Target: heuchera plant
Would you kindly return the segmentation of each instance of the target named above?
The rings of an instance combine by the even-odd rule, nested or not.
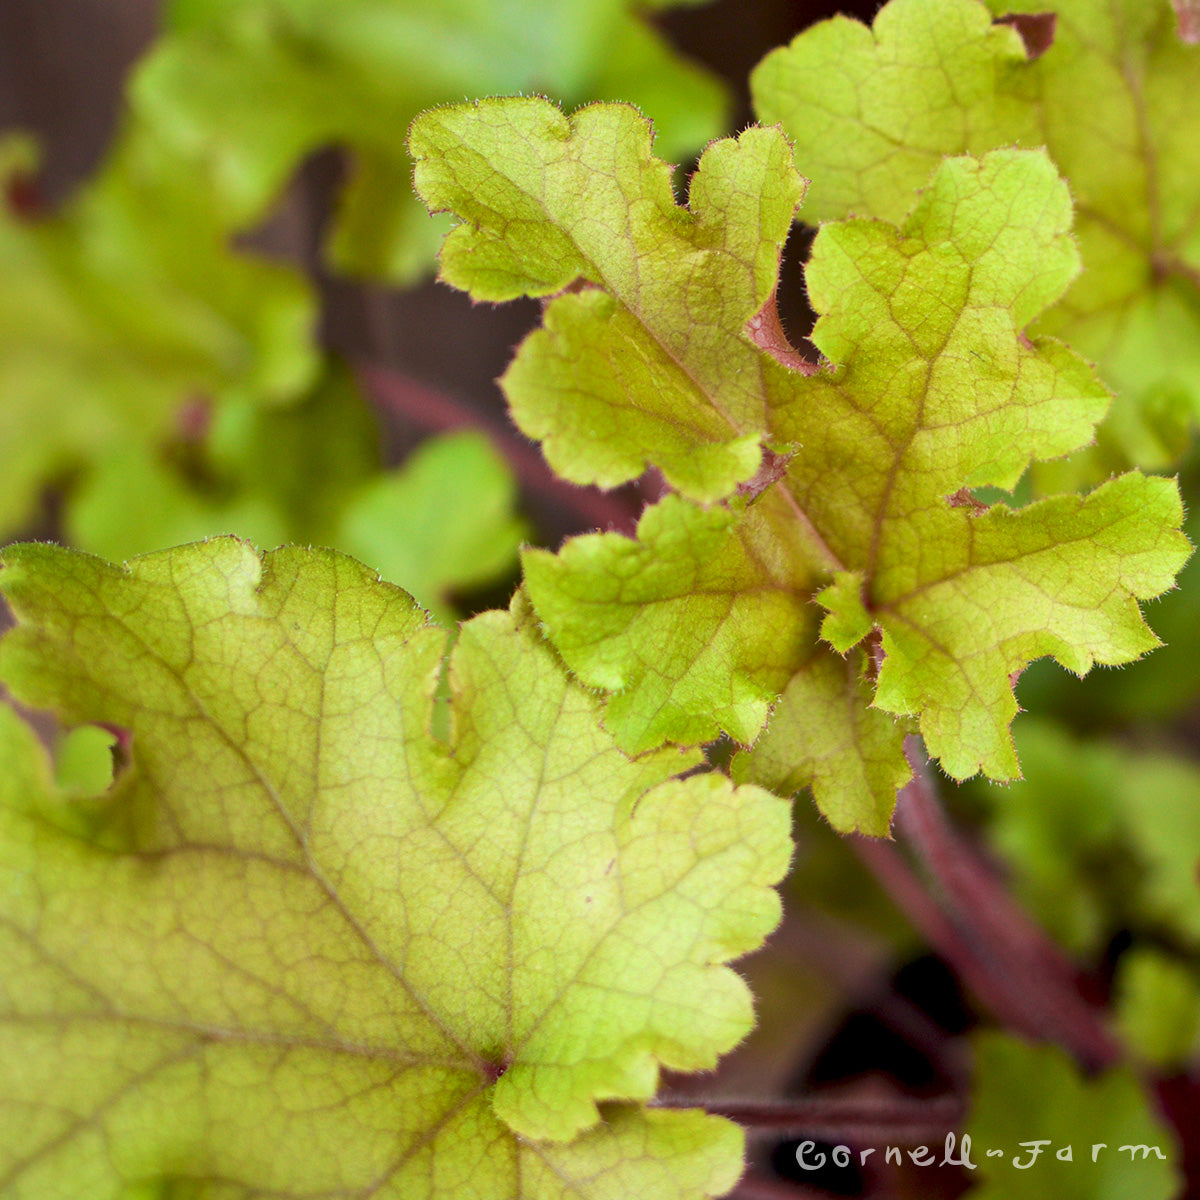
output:
[[[781,919],[779,885],[791,860],[791,797],[805,787],[835,830],[887,837],[900,788],[929,789],[924,754],[954,778],[1016,779],[1014,681],[1032,660],[1050,656],[1072,672],[1131,662],[1158,645],[1138,606],[1169,589],[1189,554],[1177,482],[1131,469],[1101,482],[1096,428],[1120,461],[1157,465],[1140,434],[1166,413],[1186,427],[1196,401],[1154,355],[1196,318],[1197,203],[1181,161],[1196,120],[1183,102],[1197,63],[1166,10],[1062,0],[1056,55],[1037,55],[1046,20],[1000,23],[976,0],[892,0],[871,30],[839,19],[768,57],[753,81],[763,125],[708,145],[680,203],[646,117],[627,103],[594,103],[569,115],[541,97],[495,98],[427,110],[408,133],[419,198],[456,221],[440,252],[440,278],[480,300],[544,299],[543,317],[501,380],[514,419],[565,480],[611,488],[656,467],[666,484],[631,536],[609,530],[522,552],[523,581],[507,611],[487,611],[449,632],[402,590],[342,552],[289,546],[262,555],[239,538],[216,538],[112,564],[74,550],[29,543],[3,551],[0,586],[19,624],[0,642],[0,678],[19,702],[107,732],[117,770],[99,786],[74,788],[15,710],[0,707],[0,1177],[2,1200],[259,1200],[307,1197],[412,1200],[697,1200],[729,1193],[743,1172],[743,1133],[719,1105],[658,1097],[661,1070],[706,1072],[753,1027],[753,998],[728,963],[758,947]],[[1106,1073],[1086,1081],[1060,1050],[981,1038],[974,1135],[1018,1140],[1010,1098],[1027,1074],[1049,1082],[1034,1112],[1068,1138],[1082,1119],[1129,1141],[1169,1141],[1111,1035],[1083,1022],[1076,1056]],[[487,451],[469,437],[444,452],[477,480],[465,501],[489,513],[435,570],[416,541],[393,548],[395,572],[451,625],[450,587],[494,571],[521,533]],[[360,485],[353,469],[312,524],[365,556],[384,553],[379,510],[426,495],[410,472]],[[805,269],[814,354],[788,341],[776,309],[781,252],[798,211],[821,224]],[[401,269],[398,233],[362,240],[397,158],[374,146],[340,232],[341,252]],[[215,59],[267,56],[259,17],[203,21],[184,3],[175,16]],[[224,148],[243,168],[240,220],[261,205],[283,170],[245,129]],[[1131,969],[1124,1023],[1134,1041],[1151,992],[1174,988],[1185,1020],[1190,984],[1153,955]],[[1108,187],[1088,140],[1111,119],[1144,171]],[[272,70],[302,74],[315,110],[282,140],[291,155],[320,137],[324,77],[301,56]],[[187,106],[166,104],[191,58],[163,56],[141,85],[185,131]],[[1072,101],[1120,49],[1123,69],[1093,123]],[[1061,1162],[1037,1184],[992,1173],[977,1195],[1042,1195],[1068,1180]],[[1177,1180],[1157,1161],[1137,1175],[1137,1195],[1166,1200]],[[242,322],[254,280],[230,270],[231,320]],[[1130,1194],[1121,1164],[1098,1167],[1095,1194]],[[316,46],[331,34],[314,6],[289,17]],[[293,320],[303,300],[272,274],[270,301]],[[1020,1031],[1056,1035],[1000,989]],[[85,338],[65,380],[105,351]],[[621,10],[621,37],[660,53]],[[1109,384],[1121,386],[1125,414],[1108,427]],[[1099,484],[1082,495],[1053,487],[1092,472]],[[1178,860],[1163,907],[1183,890],[1187,863]],[[197,116],[192,146],[220,141]],[[1036,952],[1000,945],[1002,966]],[[1058,986],[1084,1007],[1056,960]],[[134,311],[155,302],[143,278]],[[212,345],[195,351],[219,378]]]
[[[908,777],[902,738],[915,727],[952,776],[1014,777],[1012,680],[1031,659],[1049,654],[1074,671],[1133,660],[1156,644],[1135,604],[1168,588],[1187,555],[1176,485],[1131,472],[1086,495],[1051,497],[1017,510],[981,502],[971,488],[1014,486],[1031,461],[1060,457],[1088,443],[1109,399],[1085,362],[1052,337],[1029,338],[1025,327],[1061,295],[1078,271],[1067,191],[1044,154],[1019,150],[945,161],[901,228],[874,219],[825,224],[805,268],[821,362],[808,364],[784,340],[773,305],[780,247],[803,189],[780,131],[759,129],[709,147],[691,181],[688,211],[674,204],[668,166],[650,156],[650,127],[633,109],[600,105],[567,118],[544,100],[513,100],[436,110],[416,121],[410,139],[418,189],[430,205],[464,217],[441,251],[441,277],[485,300],[552,294],[541,331],[527,339],[502,382],[521,428],[547,442],[549,460],[578,482],[620,483],[653,462],[677,491],[643,514],[636,541],[604,533],[524,556],[527,590],[549,636],[583,682],[614,692],[605,720],[625,750],[708,741],[722,731],[749,746],[781,693],[767,736],[735,764],[736,773],[790,791],[807,784],[836,828],[886,832],[897,789]]]

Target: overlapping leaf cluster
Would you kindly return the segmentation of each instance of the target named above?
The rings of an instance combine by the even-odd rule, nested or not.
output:
[[[790,858],[788,804],[712,773],[677,779],[699,756],[667,748],[631,762],[600,726],[598,700],[569,679],[522,604],[467,623],[445,663],[447,638],[404,593],[337,553],[285,548],[262,559],[243,542],[221,539],[138,559],[125,570],[57,547],[25,546],[6,551],[0,581],[22,624],[3,641],[0,674],[22,699],[120,732],[127,766],[112,790],[88,800],[55,784],[34,734],[7,708],[0,709],[0,937],[6,966],[0,987],[0,1190],[11,1200],[117,1199],[133,1195],[311,1195],[548,1200],[636,1195],[659,1200],[694,1200],[727,1192],[741,1169],[741,1133],[727,1121],[698,1112],[647,1109],[661,1063],[684,1071],[710,1067],[753,1023],[746,985],[721,963],[756,946],[780,916],[774,885]]]
[[[1095,450],[1071,474],[1091,482],[1132,461],[1152,468],[1173,463],[1186,447],[1188,427],[1200,420],[1200,196],[1195,168],[1200,122],[1194,101],[1200,46],[1181,39],[1169,4],[1139,0],[987,0],[890,0],[869,28],[843,16],[818,24],[766,58],[751,78],[756,110],[763,122],[780,121],[796,147],[797,165],[814,179],[806,216],[818,221],[853,214],[899,221],[941,156],[1013,145],[1046,147],[1073,190],[1084,270],[1064,296],[1039,319],[1036,328],[1059,335],[1094,361],[1118,397]]]
[[[1030,660],[1049,654],[1073,671],[1134,659],[1156,644],[1135,603],[1166,589],[1187,554],[1175,484],[1129,473],[1083,497],[1057,496],[1019,510],[977,502],[969,488],[1014,486],[1030,461],[1058,458],[1088,443],[1109,399],[1085,362],[1056,339],[1026,335],[1026,326],[1061,296],[1078,271],[1068,192],[1044,154],[1011,150],[943,162],[901,226],[865,219],[823,226],[805,271],[821,365],[807,365],[782,337],[773,303],[781,247],[804,189],[779,130],[756,129],[709,147],[691,181],[687,209],[676,203],[667,166],[652,156],[649,125],[629,107],[592,105],[569,118],[544,100],[502,100],[436,110],[417,120],[410,136],[418,190],[431,208],[461,218],[441,252],[441,277],[481,299],[550,296],[542,328],[524,343],[503,381],[516,420],[569,479],[612,486],[655,464],[676,491],[644,514],[635,540],[603,533],[572,540],[558,556],[530,550],[523,561],[532,605],[566,661],[585,683],[613,692],[605,720],[627,751],[703,742],[723,731],[749,745],[781,694],[767,733],[734,764],[737,774],[789,791],[806,783],[837,828],[885,832],[898,786],[907,778],[902,736],[915,727],[950,774],[1014,777],[1012,680]]]
[[[593,105],[569,119],[544,100],[493,101],[428,113],[411,132],[423,198],[461,218],[443,250],[443,276],[480,299],[546,298],[545,319],[504,378],[516,418],[566,478],[612,486],[657,466],[671,487],[630,538],[598,533],[525,558],[527,592],[447,637],[400,591],[336,552],[288,549],[263,557],[229,538],[138,559],[124,568],[41,546],[8,551],[0,576],[21,625],[0,647],[0,675],[19,697],[76,724],[54,769],[24,723],[0,707],[0,1192],[14,1200],[354,1195],[492,1200],[696,1200],[728,1191],[740,1170],[740,1134],[719,1118],[649,1106],[661,1067],[707,1070],[752,1024],[749,991],[723,964],[757,945],[774,924],[789,847],[787,793],[809,785],[836,828],[885,832],[914,728],[952,774],[1015,775],[1013,677],[1045,654],[1075,670],[1133,659],[1155,644],[1136,603],[1167,588],[1186,553],[1175,486],[1129,473],[1086,496],[986,507],[972,489],[1013,486],[1027,466],[1086,446],[1109,398],[1084,361],[1049,335],[1080,291],[1068,193],[1047,156],[1015,149],[939,163],[944,150],[991,148],[990,138],[941,147],[946,97],[896,131],[890,164],[858,181],[904,201],[879,219],[823,227],[807,271],[819,364],[789,346],[773,307],[780,251],[806,186],[778,129],[711,145],[680,207],[643,117],[626,105]],[[709,121],[715,94],[613,0],[536,8],[357,0],[333,9],[307,0],[175,0],[172,37],[138,78],[139,121],[109,194],[14,237],[36,299],[45,295],[73,379],[100,385],[147,430],[93,467],[66,517],[70,531],[116,555],[232,523],[262,538],[337,542],[399,579],[449,619],[451,588],[503,573],[518,537],[511,480],[483,439],[469,435],[430,445],[399,473],[379,475],[376,435],[346,375],[317,371],[303,329],[307,299],[286,275],[229,252],[222,235],[261,214],[300,155],[334,138],[352,145],[356,164],[333,244],[343,266],[405,276],[424,241],[398,181],[407,171],[395,136],[422,88],[511,77],[526,65],[502,51],[507,23],[539,36],[558,91],[670,93],[681,146]],[[1029,1077],[1041,1081],[1043,1134],[1102,1130],[1165,1141],[1128,1070],[1085,1083],[1054,1054],[983,1040],[974,1133],[1014,1143]],[[960,125],[986,132],[1025,120],[1063,80],[1035,75],[1015,36],[955,0],[923,34],[946,58]],[[1178,1063],[1197,1034],[1197,980],[1177,959],[1143,949],[1120,968],[1122,1027],[1146,1061]],[[1138,854],[1153,865],[1136,910],[1190,945],[1196,933],[1191,829],[1137,812]],[[172,178],[199,181],[194,245],[152,233],[126,304],[114,302],[107,254]],[[163,433],[189,389],[219,397],[202,450]],[[22,486],[88,457],[86,429],[36,456]],[[696,770],[700,745],[724,731],[744,745],[729,780]],[[1136,1186],[1164,1198],[1176,1181],[1153,1163]],[[1127,813],[1108,822],[1084,850],[1129,836]],[[224,266],[216,301],[198,263],[211,251]],[[89,753],[112,745],[120,769],[114,786]],[[876,62],[854,84],[887,90],[896,81]],[[460,58],[421,54],[451,29]],[[831,176],[800,158],[818,201]],[[1118,1161],[1100,1186],[1130,1190]],[[933,9],[892,3],[887,22]],[[137,344],[136,370],[115,351]]]

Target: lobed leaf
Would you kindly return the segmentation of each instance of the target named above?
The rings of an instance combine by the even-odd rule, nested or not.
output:
[[[814,373],[768,333],[775,265],[788,209],[773,178],[793,180],[777,131],[755,130],[709,148],[691,185],[691,212],[676,208],[643,124],[627,108],[594,106],[568,120],[544,100],[499,100],[435,111],[416,122],[410,138],[423,197],[464,217],[443,250],[443,277],[485,299],[582,287],[553,301],[504,380],[517,418],[571,477],[613,483],[653,461],[680,491],[644,514],[636,541],[605,533],[574,540],[557,556],[530,550],[524,559],[531,602],[566,661],[585,683],[613,692],[605,720],[627,751],[710,740],[720,730],[751,744],[779,693],[791,694],[770,725],[770,740],[738,765],[740,775],[777,786],[807,783],[838,828],[885,833],[897,783],[909,777],[901,746],[909,721],[857,715],[860,701],[918,724],[930,750],[954,776],[1014,777],[1012,680],[1031,659],[1051,654],[1071,670],[1134,659],[1156,644],[1135,604],[1166,589],[1187,553],[1176,486],[1130,474],[1084,499],[1061,497],[1016,512],[974,500],[970,487],[1013,487],[1031,460],[1057,458],[1087,443],[1108,399],[1084,362],[1052,338],[1028,339],[1023,327],[1060,296],[1078,270],[1067,190],[1044,155],[1010,150],[942,164],[901,229],[874,220],[825,225],[814,244],[806,281],[819,317],[812,339],[830,362]],[[775,449],[725,506],[705,510],[683,497],[727,497],[743,471],[708,472],[703,489],[689,473],[710,468],[713,445],[698,424],[719,409],[731,433],[750,429]],[[698,249],[714,237],[738,254]],[[830,656],[865,644],[844,667]],[[708,288],[689,291],[700,262]],[[819,643],[815,599],[827,609]]]
[[[685,496],[716,500],[756,473],[760,462],[759,442],[768,425],[762,355],[741,335],[745,324],[761,310],[774,290],[780,250],[804,186],[790,166],[788,148],[777,132],[755,129],[708,147],[691,182],[689,209],[676,206],[668,165],[651,156],[651,125],[628,105],[592,105],[568,117],[544,100],[509,99],[435,109],[414,121],[409,137],[418,192],[433,211],[451,210],[464,221],[449,234],[441,253],[441,277],[479,299],[499,301],[571,291],[548,304],[543,329],[528,338],[502,381],[516,421],[529,436],[542,441],[550,465],[571,481],[610,487],[638,476],[652,461]]]
[[[742,741],[752,741],[764,723],[774,696],[786,685],[793,665],[813,644],[815,622],[805,594],[810,573],[799,556],[788,554],[787,509],[771,496],[740,519],[725,508],[701,509],[671,495],[642,514],[635,540],[612,533],[572,538],[558,555],[531,548],[522,553],[526,584],[544,628],[571,667],[589,684],[615,693],[604,718],[625,750],[636,754],[669,740],[695,744],[714,739],[722,729]]]
[[[1078,210],[1078,234],[1085,271],[1038,323],[1096,361],[1118,398],[1089,465],[1075,469],[1092,481],[1132,462],[1159,467],[1175,461],[1186,447],[1186,426],[1200,418],[1200,222],[1194,156],[1200,125],[1193,100],[1199,49],[1180,40],[1168,5],[1137,0],[1062,0],[1054,6],[1053,44],[1027,49],[1009,14],[1036,14],[1047,8],[1042,0],[975,0],[892,0],[880,10],[871,29],[843,16],[818,24],[766,58],[751,77],[756,111],[764,122],[780,121],[795,143],[797,162],[814,180],[806,212],[819,221],[854,214],[899,221],[940,157],[1012,145],[1045,146],[1071,186]]]
[[[433,736],[446,639],[405,594],[335,552],[283,549],[261,558],[243,543],[224,538],[135,560],[124,569],[50,546],[9,548],[0,580],[21,623],[0,645],[0,674],[25,702],[51,705],[67,720],[125,729],[131,762],[107,796],[85,802],[58,794],[34,737],[9,711],[0,712],[3,944],[6,968],[0,990],[0,1181],[13,1200],[160,1194],[295,1196],[334,1191],[400,1197],[703,1197],[726,1192],[741,1169],[737,1127],[701,1113],[648,1110],[660,1067],[709,1068],[753,1023],[748,990],[722,963],[756,946],[780,917],[773,885],[789,861],[788,805],[712,774],[673,779],[697,757],[666,749],[629,761],[599,726],[599,701],[569,680],[523,610],[486,614],[465,626],[448,661],[448,737]]]

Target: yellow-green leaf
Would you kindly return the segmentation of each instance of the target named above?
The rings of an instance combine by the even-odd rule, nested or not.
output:
[[[710,145],[690,183],[688,209],[676,205],[667,164],[651,155],[652,126],[629,105],[592,105],[568,117],[545,100],[509,99],[435,109],[414,122],[409,139],[418,191],[433,211],[450,210],[462,219],[441,250],[441,277],[479,298],[494,301],[583,289],[551,301],[543,328],[527,340],[502,381],[516,420],[525,432],[541,441],[555,471],[574,482],[616,486],[654,462],[681,493],[704,500],[719,499],[756,473],[767,420],[762,357],[742,334],[773,293],[781,246],[804,190],[779,131],[755,130]]]
[[[818,233],[807,270],[808,295],[820,314],[811,339],[826,357],[820,369],[804,364],[770,332],[776,254],[794,180],[776,131],[753,130],[710,147],[692,183],[689,210],[676,207],[642,121],[622,106],[593,106],[568,119],[546,101],[511,99],[436,110],[417,121],[411,136],[424,198],[464,218],[443,249],[443,276],[483,300],[562,291],[505,376],[513,409],[561,472],[613,484],[653,461],[679,491],[643,515],[636,540],[601,533],[571,541],[557,557],[537,550],[524,556],[530,598],[549,635],[584,683],[612,692],[605,721],[628,751],[708,740],[722,730],[749,746],[784,691],[828,705],[820,714],[787,703],[766,744],[739,767],[755,779],[754,755],[775,760],[761,778],[809,783],[838,828],[885,832],[896,783],[909,777],[900,746],[909,722],[847,713],[847,695],[916,724],[950,773],[1014,777],[1012,680],[1031,659],[1051,655],[1070,670],[1133,660],[1156,644],[1135,603],[1167,589],[1188,551],[1175,484],[1130,474],[1084,499],[1063,496],[1019,511],[985,505],[970,489],[1014,486],[1031,461],[1056,459],[1088,443],[1109,399],[1086,363],[1054,338],[1028,338],[1024,328],[1060,296],[1078,271],[1068,191],[1044,154],[1009,150],[943,162],[901,228],[867,219],[828,224]],[[700,427],[715,415],[740,445],[768,444],[753,479],[712,457],[733,447]],[[821,606],[825,642],[843,654],[869,638],[879,651],[836,670],[817,640]]]
[[[780,121],[795,143],[797,164],[813,181],[806,215],[817,221],[854,214],[899,221],[941,157],[1014,145],[1046,147],[1070,185],[1078,209],[1078,233],[1085,271],[1038,324],[1095,360],[1118,399],[1094,450],[1070,472],[1092,483],[1129,464],[1168,466],[1183,453],[1188,425],[1200,419],[1200,200],[1195,165],[1200,119],[1194,100],[1200,48],[1178,37],[1174,12],[1161,0],[1063,0],[892,0],[879,11],[871,29],[842,16],[820,23],[766,57],[751,77],[756,110],[764,122]],[[1028,53],[1015,26],[991,20],[1010,14],[1034,14],[1054,10],[1053,43]]]
[[[223,539],[134,560],[124,569],[50,546],[8,549],[0,579],[21,623],[0,647],[0,673],[25,702],[53,706],[64,719],[125,729],[132,761],[107,796],[83,802],[57,792],[37,743],[10,712],[0,718],[2,754],[16,765],[0,777],[3,979],[0,985],[0,1177],[13,1200],[116,1199],[156,1185],[212,1194],[299,1196],[338,1191],[430,1200],[639,1196],[678,1200],[723,1194],[740,1172],[740,1133],[703,1113],[647,1110],[660,1067],[708,1069],[753,1023],[746,985],[721,963],[756,946],[780,916],[773,885],[789,862],[788,805],[712,774],[673,779],[697,759],[670,749],[628,760],[599,725],[599,701],[569,679],[524,612],[486,614],[465,626],[448,663],[448,741],[433,736],[446,639],[405,594],[334,552],[285,549],[261,558],[242,542]]]

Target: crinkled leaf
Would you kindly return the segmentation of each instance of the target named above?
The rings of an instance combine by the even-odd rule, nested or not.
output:
[[[1094,1200],[1098,1197],[1137,1197],[1147,1200],[1167,1200],[1179,1194],[1178,1150],[1172,1132],[1154,1110],[1130,1067],[1116,1067],[1094,1078],[1085,1078],[1065,1053],[1057,1047],[1032,1045],[1005,1034],[989,1033],[973,1038],[977,1058],[968,1126],[979,1183],[970,1192],[973,1200]],[[1036,1140],[1045,1142],[1036,1160],[1029,1159],[1032,1148],[1021,1145]],[[1003,1150],[1002,1156],[987,1157],[988,1149]],[[1105,1143],[1092,1162],[1093,1145]],[[1069,1147],[1070,1161],[1057,1157]]]
[[[315,365],[308,335],[314,312],[308,291],[292,271],[233,251],[189,179],[166,168],[161,147],[144,131],[134,130],[102,174],[61,214],[22,224],[0,211],[0,259],[6,283],[0,298],[0,444],[0,530],[11,530],[30,517],[42,486],[76,466],[101,461],[117,447],[162,439],[173,431],[180,409],[199,395],[271,402],[289,398],[304,386]]]
[[[1058,457],[1087,442],[1108,398],[1084,362],[1053,339],[1028,340],[1022,328],[1062,293],[1077,269],[1067,192],[1043,154],[1009,151],[943,164],[903,228],[857,220],[823,227],[808,266],[808,292],[820,315],[812,340],[835,366],[814,373],[760,347],[784,223],[776,178],[791,179],[777,131],[756,130],[710,148],[693,180],[690,212],[674,207],[642,124],[623,108],[594,106],[568,119],[541,100],[502,100],[426,113],[411,132],[420,190],[431,205],[454,207],[465,219],[443,248],[444,277],[484,298],[552,292],[582,278],[584,288],[555,300],[505,378],[517,414],[550,399],[558,422],[541,428],[551,462],[588,465],[577,477],[616,482],[652,459],[684,493],[729,492],[741,470],[686,474],[710,466],[712,445],[697,421],[720,409],[730,430],[759,429],[776,447],[736,504],[706,511],[673,497],[643,518],[637,541],[592,534],[554,558],[534,552],[525,558],[531,600],[565,659],[586,683],[615,692],[606,720],[627,749],[704,740],[720,728],[749,743],[787,681],[819,663],[812,598],[827,608],[825,635],[839,652],[881,634],[883,655],[873,704],[895,715],[917,717],[930,750],[954,776],[1017,774],[1008,728],[1016,709],[1011,680],[1029,660],[1049,654],[1074,671],[1135,658],[1156,645],[1135,604],[1166,589],[1187,553],[1175,484],[1130,474],[1084,498],[1058,497],[1018,511],[976,503],[964,488],[1015,484],[1031,460]],[[897,781],[906,778],[901,726],[871,718],[834,731],[829,714],[795,702],[781,707],[763,758],[798,763],[837,826],[884,832]],[[711,228],[721,213],[723,246],[744,245],[735,266],[695,245]],[[608,477],[591,470],[616,445],[628,456],[624,470]],[[694,390],[706,369],[720,369],[729,386]],[[833,664],[822,664],[796,694],[821,679],[828,698]],[[719,361],[688,357],[696,346],[721,345]],[[689,291],[698,271],[713,282],[705,294]],[[721,290],[738,284],[745,301],[733,306]],[[760,217],[774,212],[773,246]],[[665,332],[649,337],[660,312]]]
[[[557,557],[544,550],[527,550],[523,556],[526,582],[546,631],[575,670],[589,683],[614,692],[604,719],[625,748],[636,753],[669,740],[699,744],[725,731],[746,744],[755,740],[779,691],[784,693],[752,756],[735,759],[735,774],[788,795],[809,784],[835,828],[887,832],[896,791],[911,774],[901,748],[905,726],[890,715],[869,707],[872,688],[862,677],[860,652],[841,659],[816,640],[817,610],[807,601],[812,579],[801,557],[789,553],[788,507],[769,493],[740,520],[723,507],[703,511],[673,497],[647,510],[639,524],[637,541],[611,533],[571,539]]]
[[[976,0],[890,0],[869,29],[843,16],[818,24],[766,58],[751,78],[756,110],[763,121],[781,121],[796,146],[797,162],[813,179],[806,215],[821,220],[853,214],[899,220],[941,156],[1010,145],[1045,146],[1069,182],[1078,207],[1078,230],[1085,271],[1039,324],[1095,360],[1118,398],[1089,471],[1096,479],[1132,460],[1149,466],[1172,462],[1184,450],[1184,425],[1200,417],[1200,199],[1194,162],[1200,122],[1194,99],[1200,48],[1181,41],[1168,4],[1141,0],[1058,0],[989,0],[991,9]],[[1038,56],[1028,55],[1016,28],[991,22],[992,14],[1038,13],[1052,6],[1056,17],[1053,44]]]
[[[16,766],[0,773],[5,970],[0,988],[0,1164],[13,1200],[124,1196],[140,1185],[259,1196],[365,1191],[383,1197],[698,1197],[725,1192],[739,1173],[740,1133],[721,1119],[599,1102],[652,1096],[660,1063],[684,1070],[710,1067],[752,1024],[749,992],[721,963],[756,946],[779,918],[775,883],[789,860],[787,804],[714,775],[670,778],[696,758],[665,750],[629,761],[600,728],[598,700],[571,682],[522,614],[488,613],[465,626],[449,661],[449,742],[429,733],[446,640],[404,593],[334,552],[284,549],[262,559],[243,543],[222,539],[136,560],[125,569],[45,545],[8,549],[1,579],[21,623],[0,650],[4,680],[27,702],[52,705],[69,721],[103,722],[128,731],[132,762],[109,796],[81,811],[58,795],[29,732],[4,712],[0,752]]]
[[[815,642],[815,611],[806,603],[807,572],[802,560],[787,553],[786,507],[773,502],[756,505],[741,522],[726,508],[701,509],[671,496],[642,515],[636,540],[615,534],[594,534],[570,540],[559,555],[532,549],[523,554],[526,583],[544,628],[574,670],[588,683],[615,693],[605,718],[626,750],[637,753],[670,740],[695,744],[714,739],[723,729],[742,742],[752,741],[764,723],[773,698],[786,685],[793,665]]]
[[[912,723],[874,706],[867,659],[857,648],[841,658],[818,644],[807,662],[794,671],[775,707],[771,719],[750,753],[739,753],[733,761],[733,777],[740,781],[753,781],[787,796],[809,786],[821,809],[835,829],[882,835],[889,829],[897,792],[910,780],[912,772],[904,752],[904,738]]]
[[[450,210],[463,219],[441,250],[441,277],[479,299],[505,301],[521,295],[547,296],[579,283],[584,289],[551,302],[542,329],[528,338],[502,381],[515,418],[525,433],[541,441],[555,471],[573,481],[610,487],[636,477],[651,462],[685,495],[715,500],[755,474],[768,421],[762,358],[742,332],[773,293],[782,243],[803,190],[779,133],[756,129],[709,146],[691,180],[689,209],[676,206],[668,165],[651,155],[651,125],[628,105],[592,105],[568,117],[545,101],[514,99],[443,108],[421,115],[409,134],[418,191],[432,210]]]
[[[1140,616],[1136,600],[1166,591],[1188,550],[1176,531],[1183,515],[1174,482],[1129,473],[1084,497],[1055,497],[1015,512],[999,504],[977,518],[960,509],[935,514],[926,527],[914,522],[916,537],[880,560],[872,597],[882,610],[883,654],[875,701],[890,712],[918,714],[926,743],[949,773],[960,779],[980,771],[999,779],[1018,777],[1019,769],[1008,728],[1018,709],[1011,682],[1034,657],[1050,656],[1080,675],[1095,665],[1133,661],[1159,643]],[[915,563],[902,557],[916,543],[923,551]]]
[[[1170,653],[1150,655],[1120,671],[1092,672],[1082,681],[1039,662],[1021,677],[1018,694],[1022,708],[1049,717],[1055,717],[1080,730],[1173,719],[1200,699],[1200,674],[1178,669],[1181,662],[1200,661],[1200,557],[1193,555],[1178,576],[1177,587],[1150,605],[1146,616]],[[1200,524],[1194,504],[1188,511],[1183,529],[1194,545],[1200,533]],[[1196,482],[1185,477],[1180,483],[1183,497],[1195,495]]]
[[[242,228],[260,217],[307,154],[334,143],[350,149],[354,163],[331,242],[335,260],[346,270],[407,280],[428,269],[443,225],[432,226],[409,191],[410,167],[400,135],[421,108],[469,95],[542,89],[575,103],[594,97],[634,101],[657,115],[673,156],[691,153],[723,128],[726,102],[722,87],[710,73],[680,58],[625,0],[561,0],[494,4],[481,0],[449,0],[434,6],[419,0],[345,0],[333,7],[319,0],[225,0],[172,5],[171,30],[139,70],[132,92],[137,108],[201,174],[229,225]]]
[[[870,27],[842,14],[812,25],[787,45],[770,52],[750,76],[755,111],[763,122],[780,122],[795,145],[797,162],[812,177],[804,216],[814,222],[840,219],[850,214],[900,223],[911,209],[916,195],[943,158],[967,152],[981,154],[1005,140],[1028,139],[1037,127],[1032,107],[1037,95],[1025,47],[1016,28],[994,24],[987,5],[976,0],[892,0],[881,7]]]

